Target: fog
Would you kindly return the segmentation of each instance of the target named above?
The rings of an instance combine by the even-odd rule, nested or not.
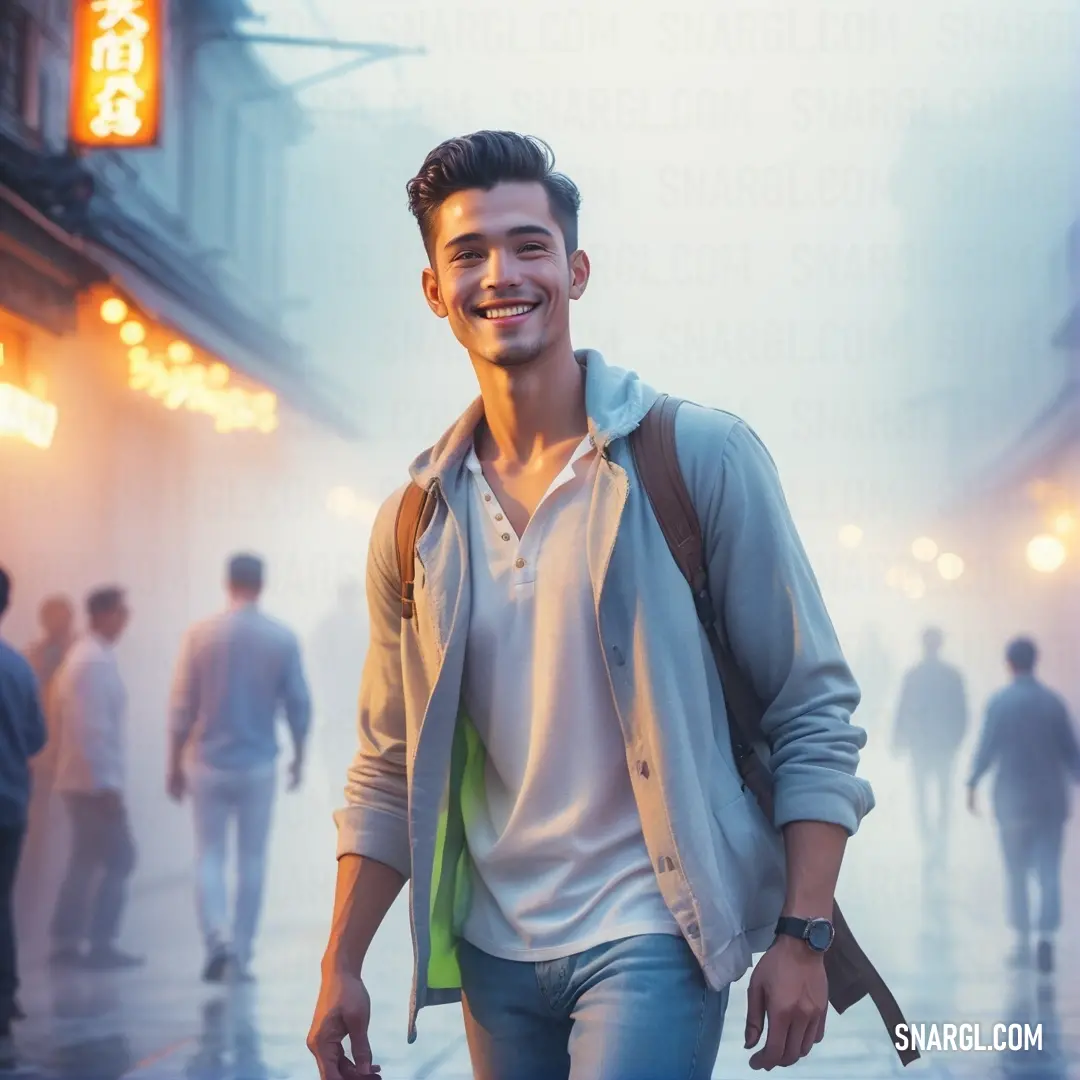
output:
[[[318,365],[350,387],[381,470],[364,489],[373,502],[389,492],[413,454],[438,436],[476,392],[470,367],[447,328],[427,311],[418,286],[424,255],[403,186],[438,140],[479,128],[511,128],[541,136],[583,192],[580,240],[594,267],[587,294],[572,308],[573,338],[664,389],[740,414],[767,440],[865,697],[857,718],[872,733],[863,766],[879,788],[880,808],[865,827],[879,842],[914,856],[904,774],[889,763],[884,744],[901,675],[918,657],[921,628],[942,624],[949,653],[969,678],[973,739],[986,699],[1006,678],[1000,655],[1010,634],[1042,631],[1047,675],[1076,701],[1076,635],[1061,637],[1046,583],[1024,563],[1021,540],[1002,552],[983,549],[987,521],[1027,523],[1002,493],[972,510],[968,497],[999,476],[1001,459],[1062,385],[1069,359],[1049,341],[1077,295],[1069,233],[1077,213],[1078,14],[1060,5],[1004,3],[808,2],[544,5],[519,11],[483,3],[339,5],[266,0],[258,7],[277,31],[424,48],[426,54],[379,62],[301,92],[315,129],[293,161],[292,276],[300,299],[294,326]],[[961,580],[946,584],[932,569],[909,593],[886,584],[889,570],[911,572],[910,544],[927,534],[966,562]],[[287,81],[307,78],[341,59],[318,50],[270,48],[263,57]],[[837,540],[845,524],[858,525],[863,539],[854,551]],[[974,848],[992,861],[986,833]]]
[[[138,525],[144,508],[119,485],[109,496],[124,566],[94,561],[68,536],[31,543],[31,524],[21,526],[36,578],[80,597],[92,578],[141,582],[135,618],[169,629],[125,646],[136,709],[134,799],[155,880],[188,874],[191,826],[163,797],[164,698],[182,623],[221,607],[220,566],[231,549],[255,548],[269,559],[268,608],[301,634],[315,699],[316,748],[308,787],[285,810],[276,843],[295,855],[278,864],[267,906],[271,927],[329,917],[333,840],[330,810],[339,803],[351,711],[363,657],[364,615],[334,608],[339,588],[363,577],[368,536],[378,504],[406,479],[409,461],[438,437],[477,393],[469,360],[420,295],[424,248],[406,206],[405,184],[439,140],[481,128],[508,128],[543,137],[583,194],[579,239],[593,266],[587,294],[572,307],[573,339],[660,389],[739,414],[766,440],[864,698],[854,720],[870,732],[863,765],[879,803],[852,844],[842,883],[877,957],[905,955],[873,908],[883,874],[899,873],[891,904],[918,907],[920,859],[907,771],[887,752],[900,677],[919,658],[921,630],[937,624],[967,681],[972,717],[954,777],[955,865],[970,895],[992,895],[988,924],[1000,929],[997,850],[988,820],[963,816],[961,787],[986,700],[1006,679],[1001,653],[1011,635],[1032,632],[1044,650],[1043,673],[1080,715],[1080,586],[1075,557],[1055,576],[1033,572],[1023,550],[1050,512],[1080,511],[1080,455],[1075,442],[1053,461],[1051,502],[1032,502],[1017,443],[1064,387],[1076,356],[1052,345],[1080,284],[1079,12],[1063,4],[916,0],[685,1],[660,7],[592,0],[580,5],[253,0],[256,32],[392,44],[422,51],[314,82],[349,55],[320,48],[263,46],[258,55],[284,83],[313,80],[297,94],[311,127],[289,157],[285,263],[288,333],[303,346],[308,373],[357,421],[359,437],[345,440],[308,417],[289,420],[276,444],[232,452],[208,435],[187,445],[193,461],[221,464],[216,480],[199,488],[163,487],[164,515],[196,515],[205,528],[198,548],[176,551],[171,580],[148,553],[164,533]],[[963,560],[963,574],[951,581],[910,552],[919,536]],[[33,634],[33,597],[23,592],[5,631],[20,642]],[[26,482],[47,486],[76,464],[74,450]],[[124,469],[148,468],[133,434]]]

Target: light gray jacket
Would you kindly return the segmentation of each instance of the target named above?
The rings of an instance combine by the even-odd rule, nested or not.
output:
[[[593,493],[586,545],[599,629],[624,738],[626,762],[661,892],[714,989],[739,979],[757,953],[769,946],[786,891],[783,840],[741,786],[732,757],[721,685],[689,592],[637,479],[627,439],[658,395],[634,374],[606,365],[598,353],[586,349],[576,355],[586,369],[586,412],[601,459]],[[349,771],[346,806],[337,813],[339,855],[355,853],[389,864],[409,877],[415,965],[409,1041],[421,1006],[460,999],[453,930],[468,899],[459,805],[462,789],[483,773],[467,763],[483,752],[459,703],[470,606],[466,458],[483,406],[478,399],[446,434],[411,465],[411,478],[436,496],[434,515],[417,543],[415,618],[402,622],[394,524],[402,491],[385,501],[376,520],[369,550],[367,588],[372,631],[361,688],[358,753]],[[754,433],[732,414],[687,403],[678,413],[676,436],[680,462],[703,528],[712,594],[735,655],[767,707],[763,728],[769,744],[758,748],[775,776],[775,827],[800,819],[836,823],[852,834],[875,803],[870,785],[855,775],[866,733],[850,721],[860,697],[790,515],[772,459]]]

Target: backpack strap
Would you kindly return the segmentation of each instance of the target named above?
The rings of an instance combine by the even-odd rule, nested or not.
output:
[[[735,761],[745,787],[750,789],[769,822],[774,820],[771,776],[752,748],[753,741],[762,738],[761,722],[765,709],[728,647],[710,594],[702,529],[678,461],[675,428],[676,415],[682,400],[662,394],[629,437],[636,471],[673,558],[691,588],[698,617],[708,637],[721,680]],[[857,942],[838,905],[833,904],[834,941],[825,956],[830,1002],[839,1014],[869,995],[892,1037],[905,1022],[903,1013],[886,984]],[[921,1056],[911,1043],[902,1051],[893,1043],[903,1066]]]
[[[638,476],[675,561],[691,589],[698,617],[708,637],[720,675],[727,707],[734,758],[745,787],[750,788],[771,820],[771,779],[752,748],[753,741],[761,738],[760,721],[764,711],[725,643],[710,592],[702,530],[678,460],[674,421],[683,400],[665,394],[660,396],[629,438]]]
[[[400,591],[403,620],[411,620],[414,610],[413,598],[415,571],[415,550],[426,508],[428,504],[428,491],[411,482],[405,490],[398,509],[396,520],[396,549],[399,571]]]

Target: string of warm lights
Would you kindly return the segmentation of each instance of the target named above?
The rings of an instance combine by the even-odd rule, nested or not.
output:
[[[254,391],[231,384],[232,373],[224,363],[197,363],[195,350],[184,340],[172,340],[161,351],[151,350],[145,325],[133,316],[127,304],[118,297],[110,297],[101,303],[100,316],[105,324],[116,327],[120,342],[128,348],[128,385],[133,390],[145,392],[171,410],[183,408],[210,416],[219,432],[247,431],[272,432],[278,427],[277,398],[272,392],[263,390]]]
[[[1053,531],[1034,536],[1025,547],[1027,565],[1038,574],[1051,574],[1060,569],[1068,559],[1068,546],[1062,538],[1078,531],[1077,516],[1071,512],[1059,511],[1053,518]],[[964,559],[954,552],[940,550],[938,543],[929,536],[920,536],[911,543],[909,554],[913,561],[926,567],[934,566],[939,577],[946,583],[956,582],[964,575],[966,567]],[[927,579],[918,568],[898,563],[890,567],[885,576],[885,583],[889,589],[900,592],[912,600],[921,599],[927,593]],[[852,551],[862,546],[865,534],[860,526],[849,522],[838,531],[837,538],[841,546]]]

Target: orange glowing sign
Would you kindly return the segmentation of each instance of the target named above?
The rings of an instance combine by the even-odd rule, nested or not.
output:
[[[74,0],[70,127],[70,138],[75,144],[90,147],[143,147],[156,145],[159,137],[165,25],[165,0]]]

